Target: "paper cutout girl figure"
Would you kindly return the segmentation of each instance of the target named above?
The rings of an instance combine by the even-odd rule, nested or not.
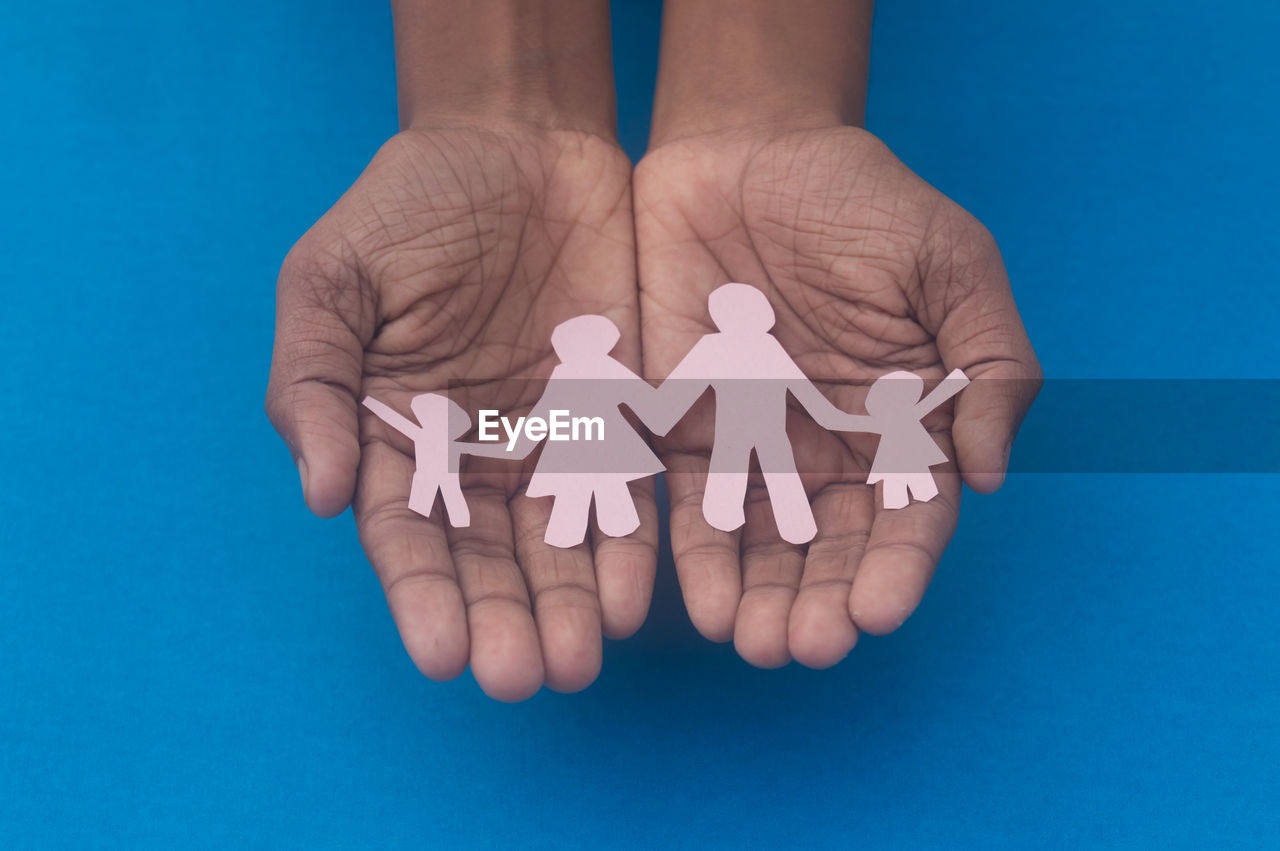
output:
[[[416,424],[385,404],[371,397],[365,397],[363,404],[389,425],[413,441],[415,448],[415,468],[408,504],[410,509],[429,518],[438,491],[441,495],[450,525],[464,528],[470,524],[469,509],[461,489],[459,475],[461,454],[495,457],[507,457],[501,445],[487,445],[464,442],[457,440],[471,428],[471,420],[465,410],[443,395],[428,393],[415,396],[409,405],[417,420]]]
[[[715,528],[729,532],[742,526],[751,452],[755,451],[763,476],[779,533],[784,540],[798,544],[810,541],[816,534],[816,525],[786,431],[787,393],[791,393],[817,423],[830,430],[849,430],[849,414],[838,409],[813,385],[770,332],[777,318],[763,291],[745,284],[728,283],[711,292],[708,303],[710,315],[718,330],[701,338],[661,385],[669,413],[675,417],[657,427],[646,422],[657,434],[664,434],[709,386],[714,390],[716,407],[714,436],[708,477],[702,505],[706,521]]]
[[[606,316],[582,315],[560,323],[552,332],[551,343],[561,362],[553,369],[545,390],[529,415],[549,419],[551,411],[570,411],[575,418],[599,418],[599,428],[588,427],[598,439],[547,440],[526,492],[531,497],[553,496],[554,500],[545,539],[546,543],[566,549],[584,541],[593,499],[600,531],[617,538],[635,531],[640,523],[628,482],[660,473],[665,467],[622,414],[619,405],[628,406],[646,425],[668,417],[655,388],[609,354],[621,336],[619,330]],[[536,444],[523,433],[510,457],[525,457]]]
[[[891,372],[877,379],[868,391],[866,405],[869,415],[850,416],[843,430],[873,432],[881,435],[867,483],[884,482],[883,505],[885,509],[898,509],[908,506],[908,491],[916,500],[929,501],[939,493],[930,468],[948,460],[921,422],[924,416],[963,389],[970,381],[959,369],[953,371],[922,400],[923,380],[913,373],[902,371]]]

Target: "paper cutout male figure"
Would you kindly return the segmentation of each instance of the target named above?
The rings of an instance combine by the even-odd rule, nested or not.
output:
[[[609,536],[622,537],[636,530],[640,523],[628,482],[658,473],[665,468],[642,437],[622,415],[619,405],[628,406],[646,425],[669,418],[656,389],[610,355],[621,334],[610,318],[598,315],[582,315],[562,322],[553,330],[551,342],[561,363],[554,368],[544,391],[529,416],[550,420],[551,411],[570,411],[574,417],[599,418],[599,428],[593,439],[547,440],[526,492],[530,497],[550,496],[554,499],[545,542],[565,549],[583,543],[593,500],[598,527]],[[536,444],[524,433],[508,457],[524,458]]]
[[[714,435],[708,478],[702,504],[704,516],[712,527],[725,531],[735,530],[745,523],[744,507],[751,452],[756,451],[779,532],[783,540],[798,544],[810,541],[816,534],[816,524],[785,429],[788,391],[818,424],[830,430],[851,430],[849,414],[836,408],[803,373],[770,332],[777,318],[763,291],[743,283],[728,283],[711,292],[708,303],[710,315],[718,330],[701,338],[661,385],[668,411],[685,412],[709,386],[714,390],[716,407]],[[663,435],[676,420],[672,420],[653,431]]]
[[[492,457],[507,457],[502,446],[470,443],[457,440],[471,428],[470,416],[457,403],[440,394],[428,393],[415,396],[409,405],[418,423],[413,422],[385,404],[371,397],[365,397],[363,404],[389,425],[413,441],[415,448],[415,468],[408,504],[410,509],[426,517],[430,516],[437,493],[441,495],[450,525],[457,527],[469,527],[470,513],[459,481],[460,457],[464,454]]]

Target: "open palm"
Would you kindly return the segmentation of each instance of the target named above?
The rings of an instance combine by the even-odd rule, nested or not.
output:
[[[407,414],[413,394],[445,390],[469,409],[528,410],[555,362],[548,340],[555,324],[582,312],[608,315],[624,333],[613,355],[638,371],[640,365],[629,163],[617,146],[584,132],[453,129],[403,132],[388,142],[349,191],[298,243],[284,263],[278,290],[276,346],[267,403],[271,418],[297,458],[308,505],[325,517],[340,512],[352,499],[361,540],[380,579],[407,650],[425,675],[449,679],[468,666],[487,693],[504,700],[528,697],[543,683],[565,691],[585,687],[599,673],[602,631],[618,638],[635,630],[644,618],[652,587],[657,531],[650,486],[636,485],[642,528],[624,539],[594,533],[583,546],[561,550],[542,543],[551,501],[522,496],[528,470],[509,462],[468,459],[462,476],[472,520],[466,528],[447,527],[438,504],[427,519],[406,508],[414,463],[410,442],[356,404],[366,393]]]
[[[868,381],[899,368],[936,380],[957,367],[975,381],[956,404],[954,429],[949,407],[925,420],[970,487],[986,492],[1000,486],[1013,433],[1039,388],[1040,370],[1021,324],[995,243],[978,222],[912,173],[873,136],[855,128],[844,127],[766,136],[740,131],[682,138],[653,149],[637,167],[634,183],[645,370],[647,377],[664,378],[710,326],[706,296],[724,281],[746,282],[766,291],[778,316],[773,332],[800,366],[844,410],[861,414]],[[886,511],[866,481],[877,438],[824,432],[797,410],[788,414],[788,430],[820,531],[808,546],[789,545],[779,538],[761,481],[748,490],[745,526],[731,533],[709,527],[701,509],[714,417],[713,401],[706,397],[659,446],[668,469],[673,549],[687,606],[697,628],[710,639],[733,640],[744,659],[769,668],[794,659],[816,668],[833,664],[850,651],[860,630],[879,634],[896,628],[918,604],[956,524],[961,483],[952,464],[935,469],[941,494],[929,502]]]

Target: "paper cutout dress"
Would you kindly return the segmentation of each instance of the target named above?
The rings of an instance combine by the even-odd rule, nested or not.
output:
[[[665,468],[644,439],[623,416],[619,406],[624,404],[648,424],[660,415],[658,391],[609,354],[621,336],[617,328],[606,316],[584,315],[567,320],[553,329],[552,346],[562,362],[553,369],[543,394],[529,415],[549,419],[552,411],[569,411],[574,417],[599,418],[601,439],[546,441],[526,492],[530,497],[553,497],[554,501],[545,541],[557,547],[572,547],[584,541],[591,507],[595,503],[597,523],[604,534],[619,537],[632,533],[640,524],[628,482],[660,473]],[[522,457],[532,449],[532,443],[523,437],[511,457]]]
[[[919,501],[929,501],[939,493],[930,467],[949,460],[920,421],[924,416],[964,388],[970,382],[961,370],[954,370],[922,400],[923,380],[913,373],[902,371],[891,372],[877,379],[868,392],[866,404],[869,414],[866,430],[881,434],[867,483],[884,482],[883,504],[886,509],[905,508],[909,503],[908,492]]]

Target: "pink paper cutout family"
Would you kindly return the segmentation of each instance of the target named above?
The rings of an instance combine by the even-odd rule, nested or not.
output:
[[[884,482],[883,503],[888,510],[907,507],[910,497],[927,502],[939,493],[930,468],[947,460],[920,420],[967,385],[968,379],[956,369],[922,399],[923,379],[909,372],[893,371],[877,379],[867,393],[865,415],[850,414],[835,407],[806,377],[770,332],[776,317],[766,297],[757,287],[731,282],[710,293],[708,307],[717,331],[703,336],[657,389],[609,354],[621,336],[615,324],[603,315],[581,315],[556,326],[550,339],[559,361],[527,420],[565,410],[596,421],[599,439],[547,440],[527,489],[528,496],[554,498],[545,541],[562,549],[583,543],[593,501],[598,525],[603,533],[617,537],[636,531],[640,521],[627,483],[658,473],[665,467],[620,411],[625,404],[653,434],[665,435],[710,387],[716,406],[713,446],[702,508],[709,525],[728,532],[743,526],[751,453],[756,453],[780,536],[796,545],[812,540],[818,531],[785,428],[788,392],[823,429],[881,435],[867,483]],[[363,404],[414,442],[416,466],[408,507],[429,517],[438,491],[452,526],[469,526],[469,511],[458,479],[461,454],[521,460],[539,443],[525,429],[510,444],[461,442],[472,424],[466,411],[443,395],[428,393],[415,396],[410,404],[417,424],[369,396]]]

